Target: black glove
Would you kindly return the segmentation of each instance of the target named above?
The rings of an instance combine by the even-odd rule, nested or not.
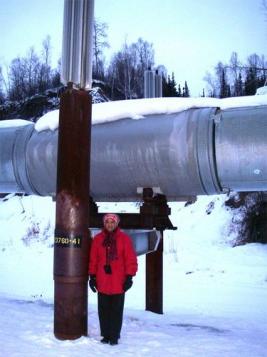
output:
[[[96,276],[94,275],[92,275],[90,276],[89,285],[91,289],[94,293],[98,290],[95,289],[97,289]]]
[[[125,292],[130,289],[133,283],[132,278],[132,276],[131,275],[127,275],[126,278],[125,282],[124,283],[123,288],[124,292]]]

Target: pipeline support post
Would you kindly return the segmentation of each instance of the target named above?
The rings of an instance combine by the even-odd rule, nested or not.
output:
[[[146,310],[156,313],[161,314],[163,313],[163,230],[172,222],[169,222],[168,215],[170,215],[171,211],[167,203],[166,197],[163,195],[157,195],[153,197],[153,191],[150,187],[143,190],[143,198],[144,204],[140,207],[140,211],[145,219],[153,218],[153,214],[162,218],[157,221],[158,227],[157,228],[160,232],[160,241],[157,250],[154,252],[146,255]]]
[[[89,234],[89,220],[90,214],[89,210],[90,174],[91,121],[92,102],[90,94],[83,90],[74,90],[70,88],[61,96],[59,124],[57,180],[55,237],[54,252],[54,333],[58,339],[74,339],[87,335],[88,275],[88,255],[90,239]]]
[[[157,251],[147,254],[146,255],[146,311],[149,311],[160,314],[163,314],[163,233],[161,230],[161,236]]]

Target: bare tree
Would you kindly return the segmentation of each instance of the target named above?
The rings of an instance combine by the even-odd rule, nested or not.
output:
[[[9,68],[10,87],[8,95],[10,100],[20,100],[25,99],[26,95],[27,97],[26,80],[27,74],[25,65],[23,59],[22,59],[18,57],[18,58],[13,59]]]
[[[137,42],[129,45],[125,42],[121,50],[114,55],[108,69],[108,81],[112,89],[113,88],[117,88],[123,94],[125,99],[139,98],[143,96],[144,71],[154,65],[154,52],[152,44],[139,38]]]
[[[9,100],[23,100],[27,97],[34,95],[38,93],[43,93],[46,89],[50,88],[55,81],[58,82],[58,75],[56,71],[52,71],[50,66],[51,46],[50,38],[48,35],[41,45],[43,45],[41,57],[38,56],[33,47],[30,48],[26,57],[19,57],[14,59],[11,63],[8,69],[10,85],[8,91]]]
[[[3,79],[2,67],[0,67],[0,104],[2,104],[3,103],[5,99],[5,95],[3,89],[4,77]]]
[[[40,71],[42,73],[40,73],[42,77],[40,81],[43,87],[49,87],[51,80],[51,69],[50,65],[51,57],[51,38],[49,35],[43,40],[42,45],[42,63]],[[40,90],[42,90],[41,87]]]
[[[216,92],[217,87],[214,76],[209,72],[206,72],[205,76],[204,76],[203,80],[207,82],[208,88],[208,96],[211,97],[216,97],[217,93]]]
[[[237,80],[240,70],[240,66],[241,64],[238,58],[238,54],[236,52],[232,52],[232,54],[230,60],[230,72],[232,76],[232,80],[235,82]]]
[[[134,78],[136,66],[136,53],[133,52],[131,47],[125,42],[121,51],[117,52],[113,57],[109,69],[109,81],[111,80],[112,84],[112,88],[116,87],[123,94],[125,99],[131,99],[135,97],[134,84]]]
[[[144,81],[143,79],[144,77],[144,73],[148,68],[152,68],[154,64],[154,51],[152,43],[150,43],[146,41],[141,38],[139,38],[136,44],[133,44],[134,47],[136,51],[138,60],[137,61],[137,70],[136,79],[137,93],[139,97],[143,97],[144,93],[144,89],[143,85]]]
[[[38,90],[40,81],[42,81],[41,65],[40,60],[33,47],[31,47],[28,54],[28,57],[24,58],[24,63],[26,70],[26,79],[25,83],[27,90],[27,95],[32,95],[36,93],[36,90]]]
[[[107,33],[108,25],[95,19],[94,21],[93,28],[93,77],[99,79],[103,79],[104,75],[104,58],[103,53],[104,49],[109,47],[109,45],[107,41]]]
[[[227,67],[230,67],[226,65],[225,65],[221,62],[217,62],[219,63],[214,67],[215,73],[214,77],[210,72],[207,72],[204,78],[203,78],[207,83],[209,87],[208,92],[209,90],[209,96],[214,97],[221,97],[221,98],[225,97],[230,96],[230,86],[228,82],[228,78]]]
[[[243,74],[245,77],[245,71],[244,67],[238,58],[238,54],[236,52],[232,52],[232,54],[229,62],[229,66],[226,66],[227,70],[228,68],[229,82],[231,87],[231,91],[233,96],[241,96],[243,93],[243,85],[242,78]]]
[[[45,65],[48,66],[50,65],[51,49],[51,37],[48,35],[42,42],[42,54],[43,60]]]

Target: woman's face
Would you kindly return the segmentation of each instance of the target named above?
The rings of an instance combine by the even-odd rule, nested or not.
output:
[[[104,228],[109,232],[110,232],[114,231],[116,227],[116,223],[115,221],[111,219],[107,219],[106,221],[105,219]]]

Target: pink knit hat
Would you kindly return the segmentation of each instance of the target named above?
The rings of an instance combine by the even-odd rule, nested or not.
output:
[[[120,220],[119,216],[116,214],[112,213],[108,213],[104,215],[103,220],[104,225],[105,223],[108,219],[113,220],[116,224],[117,225],[119,224]]]

